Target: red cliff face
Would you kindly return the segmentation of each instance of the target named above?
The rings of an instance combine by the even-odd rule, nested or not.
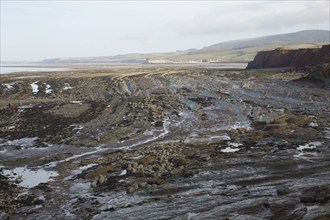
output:
[[[287,49],[278,49],[270,51],[264,51],[258,52],[253,61],[249,62],[247,69],[255,69],[270,68],[291,67],[296,68],[310,66],[314,66],[326,63],[330,63],[330,45],[325,45],[320,48],[291,50]]]

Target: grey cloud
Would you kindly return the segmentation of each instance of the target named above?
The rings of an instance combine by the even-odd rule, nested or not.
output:
[[[146,36],[142,34],[127,34],[129,35],[125,35],[118,38],[118,40],[127,41],[138,41],[146,39]]]
[[[242,32],[253,30],[279,30],[283,28],[302,26],[309,28],[322,25],[329,27],[329,3],[323,2],[305,2],[304,7],[295,7],[300,5],[296,2],[283,4],[283,2],[274,2],[266,4],[258,4],[256,3],[236,6],[236,11],[234,5],[225,5],[221,7],[218,7],[210,13],[206,13],[195,16],[193,19],[187,20],[178,25],[176,21],[171,24],[180,34],[185,36],[192,35],[207,35],[212,34]]]

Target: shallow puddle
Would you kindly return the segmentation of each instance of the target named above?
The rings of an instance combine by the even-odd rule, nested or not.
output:
[[[41,183],[46,183],[51,180],[52,177],[58,176],[58,173],[54,171],[49,171],[42,169],[33,170],[25,167],[18,167],[12,170],[4,170],[2,171],[4,175],[8,177],[12,180],[18,182],[19,182],[18,185],[23,187],[30,188],[34,187],[40,184]]]
[[[228,147],[224,149],[221,149],[221,152],[225,153],[229,153],[236,152],[240,150],[239,148],[234,148]]]

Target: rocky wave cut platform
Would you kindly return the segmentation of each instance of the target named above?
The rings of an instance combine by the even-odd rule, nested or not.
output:
[[[330,219],[330,98],[329,90],[297,80],[305,74],[243,70],[239,71],[182,67],[149,66],[144,68],[116,68],[99,71],[88,71],[22,75],[17,74],[3,75],[1,79],[0,94],[0,219],[188,219]]]

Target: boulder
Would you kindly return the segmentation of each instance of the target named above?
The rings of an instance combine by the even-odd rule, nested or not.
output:
[[[165,180],[159,177],[156,177],[148,180],[148,184],[153,185],[153,184],[160,185],[164,184],[165,182]]]
[[[97,168],[96,169],[91,171],[86,174],[85,179],[93,179],[102,175],[105,175],[106,177],[106,174],[114,171],[114,168],[111,166],[101,166]]]
[[[138,160],[137,163],[139,164],[146,165],[153,164],[155,161],[156,157],[152,155],[149,155],[143,158]]]
[[[285,220],[294,219],[302,219],[303,216],[307,213],[307,209],[304,205],[299,203],[297,200],[290,198],[287,198],[279,200],[271,201],[270,200],[269,204],[272,215],[270,219],[287,219]]]
[[[183,166],[188,164],[188,161],[183,157],[179,157],[177,158],[173,158],[171,162],[176,166]]]
[[[316,203],[316,202],[320,203],[324,203],[330,200],[330,186],[313,186],[315,187],[311,187],[303,191],[300,197],[301,202],[306,203]]]
[[[127,186],[126,193],[129,194],[130,194],[136,191],[138,189],[134,186],[129,186],[128,188]]]

